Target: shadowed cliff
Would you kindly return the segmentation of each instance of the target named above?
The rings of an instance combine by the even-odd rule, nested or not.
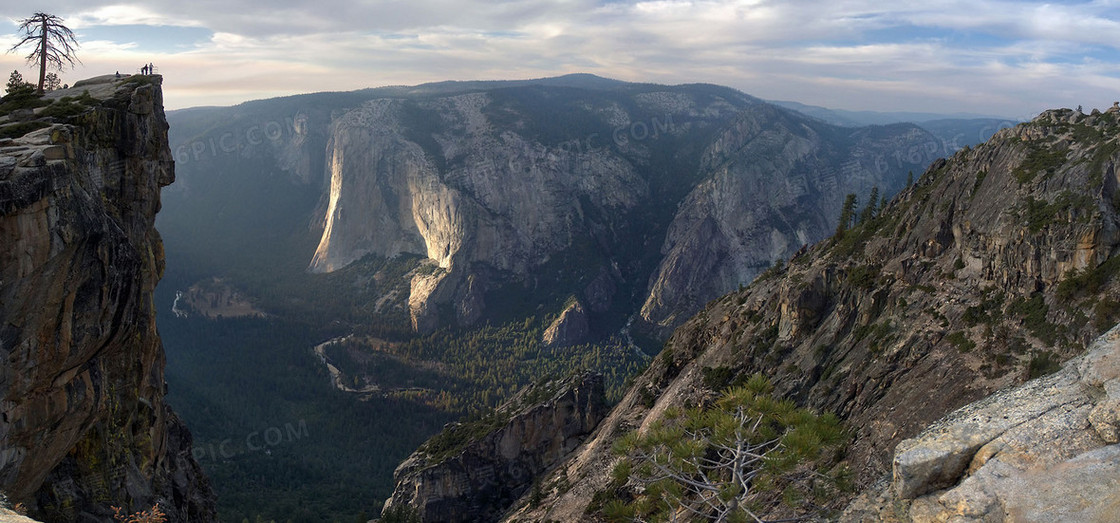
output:
[[[0,140],[0,315],[0,486],[12,502],[23,503],[34,517],[51,521],[108,520],[113,505],[132,513],[159,504],[171,521],[211,521],[216,518],[211,488],[191,454],[191,435],[164,401],[164,353],[156,327],[152,293],[164,270],[163,246],[152,224],[160,207],[160,188],[175,180],[158,76],[134,76],[119,80],[107,76],[77,83],[73,89],[52,93],[53,104],[0,118],[0,125],[31,122],[26,128],[40,128],[17,138]]]

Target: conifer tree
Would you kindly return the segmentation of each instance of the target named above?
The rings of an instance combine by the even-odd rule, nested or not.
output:
[[[6,85],[5,90],[6,94],[10,95],[18,92],[30,86],[24,80],[21,74],[18,70],[13,70]]]
[[[33,45],[33,50],[26,58],[29,63],[38,64],[40,69],[37,90],[41,95],[44,91],[48,67],[61,71],[66,63],[73,67],[77,60],[75,53],[78,44],[72,31],[63,24],[63,19],[51,14],[37,12],[30,17],[19,21],[18,31],[23,34],[22,39],[10,48],[8,52],[12,52],[28,44]]]
[[[879,195],[879,190],[877,186],[874,186],[869,196],[867,205],[862,211],[859,219],[859,223],[867,223],[878,215]]]
[[[841,236],[845,231],[849,229],[856,216],[855,211],[858,204],[857,196],[853,193],[849,193],[845,198],[836,231],[836,236]]]
[[[57,74],[53,72],[51,72],[46,75],[43,88],[47,92],[56,90],[60,88],[62,84],[61,80]]]

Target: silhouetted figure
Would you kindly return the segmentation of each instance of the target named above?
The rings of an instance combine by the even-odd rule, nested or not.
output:
[[[122,78],[118,70],[115,74],[115,78],[118,79]]]
[[[146,64],[142,66],[141,70],[141,74],[143,75],[147,75],[147,66]]]
[[[149,73],[150,75],[154,75],[154,65],[151,63],[149,63],[148,66]]]

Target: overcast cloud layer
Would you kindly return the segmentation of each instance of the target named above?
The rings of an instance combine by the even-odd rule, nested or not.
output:
[[[41,9],[63,17],[79,36],[81,66],[63,74],[64,82],[115,71],[138,72],[141,63],[154,62],[164,78],[167,108],[216,105],[289,94],[451,80],[531,78],[583,72],[624,80],[665,83],[707,82],[730,86],[762,98],[789,100],[840,109],[983,113],[1025,118],[1050,107],[1107,107],[1120,96],[1120,0],[1052,4],[990,0],[946,1],[784,0],[711,1],[481,0],[394,0],[371,2],[348,0],[149,0],[145,2],[84,0],[0,6],[0,44],[6,49],[16,42],[15,21]],[[0,71],[20,70],[28,79],[36,71],[22,60],[28,51],[0,56]]]

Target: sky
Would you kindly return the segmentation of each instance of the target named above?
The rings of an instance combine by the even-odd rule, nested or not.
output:
[[[1120,0],[1077,2],[1016,2],[996,0],[845,0],[639,1],[617,0],[145,0],[72,0],[35,2],[6,2],[0,8],[0,45],[5,51],[18,41],[16,21],[40,10],[62,17],[78,36],[80,65],[61,73],[64,83],[102,74],[139,72],[141,64],[152,62],[163,76],[166,108],[233,104],[283,95],[451,80],[529,79],[572,73],[589,73],[620,80],[672,84],[705,82],[728,86],[765,99],[794,101],[837,109],[985,114],[1022,119],[1054,107],[1106,108],[1120,98]],[[29,80],[38,70],[24,61],[28,49],[0,55],[0,71],[18,70]]]

